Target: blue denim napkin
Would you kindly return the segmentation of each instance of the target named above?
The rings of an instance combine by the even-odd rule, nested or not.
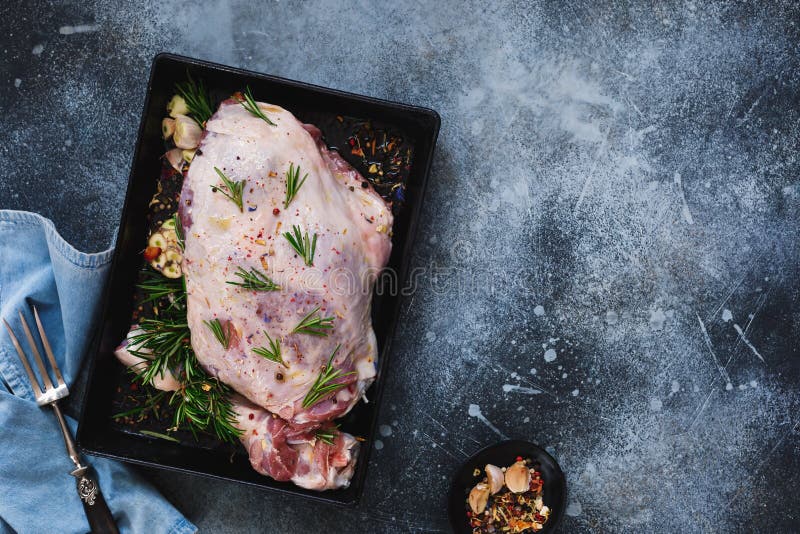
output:
[[[64,378],[71,388],[81,365],[99,310],[99,300],[110,264],[112,250],[94,254],[84,254],[73,248],[58,235],[51,221],[33,213],[0,210],[0,313],[16,331],[20,331],[17,309],[28,310],[29,303],[37,306]],[[0,424],[0,532],[39,533],[86,533],[89,527],[70,472],[73,467],[67,454],[52,409],[38,407],[19,359],[4,328],[0,328]],[[97,474],[100,487],[122,533],[179,534],[196,532],[196,528],[187,520],[148,483],[127,466],[107,459],[87,457]],[[68,418],[70,424],[75,430],[75,421]],[[30,313],[27,318],[32,325]]]

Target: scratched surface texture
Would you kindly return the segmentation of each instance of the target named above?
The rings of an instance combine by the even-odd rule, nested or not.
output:
[[[800,137],[800,10],[791,2],[767,2],[745,7],[706,2],[596,3],[394,2],[390,3],[199,1],[158,0],[128,5],[109,0],[51,2],[6,0],[0,8],[0,206],[42,212],[79,248],[98,250],[112,239],[121,208],[150,62],[157,51],[171,51],[350,91],[432,107],[442,114],[443,124],[412,266],[418,270],[417,287],[403,309],[365,496],[357,509],[343,510],[220,482],[157,471],[144,472],[206,532],[447,532],[444,508],[449,476],[466,455],[505,436],[535,441],[551,449],[567,473],[570,497],[563,532],[797,532],[800,528],[800,362],[798,357],[800,164],[796,156]]]

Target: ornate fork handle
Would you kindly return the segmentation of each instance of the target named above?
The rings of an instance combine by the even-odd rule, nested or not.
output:
[[[81,467],[70,473],[77,478],[77,487],[79,496],[82,502],[89,506],[94,506],[99,493],[98,484],[84,473],[88,470],[88,467]]]
[[[88,474],[89,466],[82,464],[71,434],[58,404],[55,400],[50,404],[55,413],[63,434],[65,445],[69,455],[76,467],[70,474],[76,478],[76,487],[83,506],[86,517],[93,534],[120,534],[112,515],[95,479]]]

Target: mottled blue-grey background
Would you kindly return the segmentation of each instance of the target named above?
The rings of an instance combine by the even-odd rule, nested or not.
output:
[[[33,210],[53,219],[63,235],[81,249],[98,250],[111,241],[120,213],[151,59],[158,51],[170,51],[358,93],[432,107],[442,115],[443,123],[412,266],[422,270],[417,290],[403,310],[365,496],[357,510],[344,510],[225,483],[165,472],[143,471],[205,532],[446,532],[445,495],[452,470],[471,452],[504,436],[531,439],[553,450],[568,476],[569,502],[563,532],[797,532],[800,528],[800,366],[798,349],[800,166],[796,155],[800,138],[800,10],[793,1],[738,6],[725,2],[538,3],[460,2],[281,2],[157,0],[148,2],[5,0],[0,13],[0,207]]]

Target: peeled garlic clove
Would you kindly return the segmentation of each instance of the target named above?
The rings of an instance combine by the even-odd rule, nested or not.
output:
[[[518,461],[508,468],[505,473],[505,483],[511,492],[516,493],[522,493],[529,490],[531,475],[529,470],[523,461]]]
[[[191,163],[195,155],[196,151],[196,149],[193,149],[189,150],[183,150],[182,152],[182,156],[184,160],[188,163]]]
[[[181,268],[179,264],[173,262],[169,262],[162,270],[162,273],[165,277],[170,278],[179,278],[182,274]]]
[[[150,262],[152,267],[156,270],[161,271],[166,262],[166,254],[162,251],[155,259]]]
[[[174,230],[176,227],[176,223],[174,218],[170,218],[165,221],[161,226],[162,229],[170,230]]]
[[[173,134],[175,129],[175,120],[170,118],[164,118],[162,121],[162,135],[165,140],[170,138]]]
[[[160,232],[163,236],[166,241],[170,244],[177,243],[177,232],[173,229],[166,228],[162,225],[160,229]]]
[[[170,150],[166,152],[165,157],[166,159],[173,168],[179,172],[182,172],[183,164],[184,162],[182,153],[182,149],[178,148]]]
[[[486,507],[490,493],[489,485],[482,483],[478,483],[470,492],[468,499],[470,507],[473,513],[478,514],[483,513]]]
[[[167,262],[173,262],[178,264],[183,260],[182,255],[180,251],[175,248],[169,247],[165,252]]]
[[[202,133],[202,129],[194,120],[187,116],[183,115],[178,115],[175,119],[175,130],[173,136],[173,141],[178,148],[185,149],[195,149],[199,144]]]
[[[500,491],[504,484],[504,474],[500,468],[496,466],[491,464],[486,464],[485,468],[491,493],[493,495]]]
[[[162,233],[156,232],[150,236],[148,242],[148,246],[161,248],[163,251],[167,246],[167,241],[165,237]]]
[[[175,118],[179,115],[185,115],[189,113],[189,109],[184,98],[178,95],[174,95],[172,99],[168,102],[167,107],[167,111],[171,117]]]

